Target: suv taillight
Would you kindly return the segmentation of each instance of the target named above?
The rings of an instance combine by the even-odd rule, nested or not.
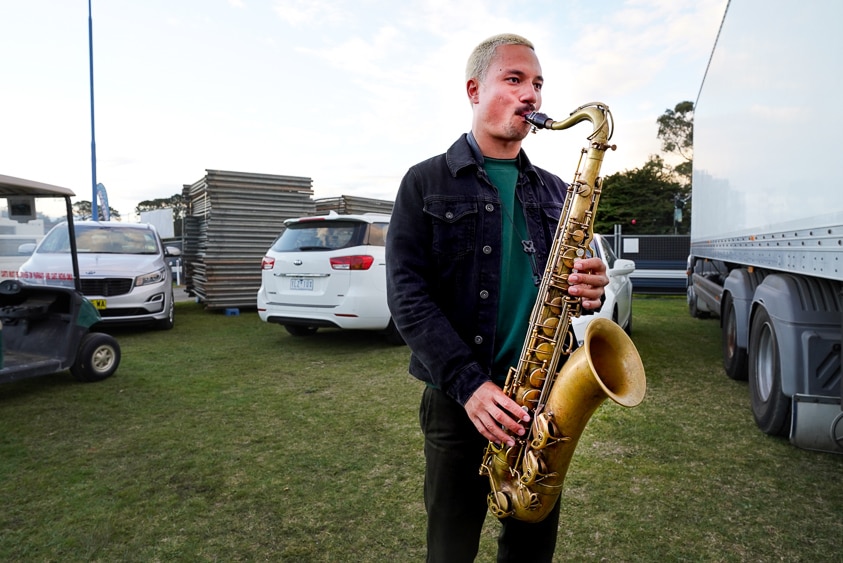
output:
[[[275,260],[275,259],[268,256],[264,256],[262,260],[261,266],[262,270],[270,270],[274,268]]]
[[[374,262],[374,257],[367,255],[357,255],[353,256],[349,256],[332,258],[330,260],[331,267],[336,270],[368,270]]]

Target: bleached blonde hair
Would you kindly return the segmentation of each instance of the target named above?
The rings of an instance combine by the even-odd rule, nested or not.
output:
[[[488,38],[475,47],[468,59],[466,67],[466,81],[476,79],[481,82],[485,79],[488,70],[497,48],[504,45],[520,45],[525,46],[535,51],[534,45],[530,41],[523,37],[516,34],[505,33],[492,36]]]

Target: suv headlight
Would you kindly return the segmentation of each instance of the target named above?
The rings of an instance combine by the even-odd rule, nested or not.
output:
[[[159,270],[138,276],[135,279],[135,285],[136,287],[158,283],[159,283],[165,280],[165,276],[166,268],[161,268]]]

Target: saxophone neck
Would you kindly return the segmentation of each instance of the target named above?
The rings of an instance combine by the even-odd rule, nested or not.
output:
[[[537,129],[543,129],[560,130],[567,129],[583,121],[590,121],[595,131],[587,138],[592,142],[613,149],[616,147],[605,145],[613,134],[613,121],[611,113],[607,105],[600,102],[592,102],[581,106],[572,112],[569,117],[561,121],[556,121],[545,114],[533,111],[524,118]]]

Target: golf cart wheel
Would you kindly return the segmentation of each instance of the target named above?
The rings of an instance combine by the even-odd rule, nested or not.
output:
[[[109,335],[101,333],[90,333],[85,336],[80,345],[76,360],[71,368],[72,375],[81,382],[92,382],[104,380],[112,375],[118,367],[121,357],[120,347],[116,339]]]

